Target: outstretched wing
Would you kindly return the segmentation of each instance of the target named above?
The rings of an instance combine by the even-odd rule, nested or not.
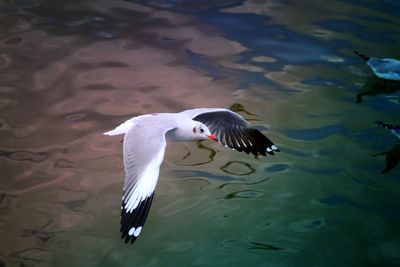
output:
[[[357,51],[353,51],[354,53],[366,61],[367,64],[379,78],[398,81],[400,80],[400,60],[388,58],[379,58],[367,56]]]
[[[280,152],[278,148],[273,142],[254,127],[240,115],[227,109],[213,108],[201,108],[199,109],[195,109],[187,110],[181,113],[193,118],[193,120],[201,122],[208,127],[212,134],[216,135],[220,143],[229,147],[248,154],[251,153],[255,155],[261,155],[266,156],[267,153],[272,155],[276,152]]]
[[[397,125],[385,123],[380,121],[376,121],[376,124],[383,128],[387,129],[393,133],[393,134],[399,138],[400,138],[400,125]]]
[[[165,134],[173,128],[151,127],[145,126],[138,124],[133,127],[125,134],[123,147],[123,151],[125,170],[125,180],[121,211],[121,226],[120,230],[122,239],[125,239],[125,243],[129,242],[133,243],[137,238],[142,230],[144,224],[149,212],[158,178],[160,165],[163,161],[166,144]]]

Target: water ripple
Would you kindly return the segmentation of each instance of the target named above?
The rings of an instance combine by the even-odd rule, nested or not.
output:
[[[40,0],[16,0],[14,1],[5,1],[7,2],[13,6],[23,9],[26,8],[32,8],[40,6]]]
[[[220,168],[223,172],[230,174],[241,176],[249,175],[257,171],[256,170],[256,169],[249,164],[244,162],[238,161],[230,161]]]
[[[19,150],[21,151],[14,151],[10,152],[6,151],[0,151],[0,156],[6,157],[13,160],[20,161],[28,161],[36,163],[45,161],[49,156],[49,152],[38,152]]]
[[[19,251],[16,251],[11,254],[11,257],[15,259],[16,261],[20,263],[20,266],[30,266],[38,264],[42,264],[45,262],[49,262],[51,259],[51,254],[47,249],[35,248],[30,248],[32,249],[27,249]]]
[[[72,114],[66,115],[65,118],[66,121],[77,121],[82,119],[86,117],[88,115],[85,113],[74,113]]]
[[[297,168],[302,171],[308,173],[320,175],[326,176],[327,175],[336,175],[342,172],[343,170],[340,168],[328,168],[324,169],[320,168],[312,168],[308,167],[298,166]]]
[[[54,163],[54,167],[57,168],[73,168],[75,164],[75,162],[65,159],[60,159],[58,160]]]
[[[205,177],[212,180],[218,180],[227,181],[236,180],[236,179],[230,176],[224,175],[216,175],[210,172],[198,170],[173,170],[174,176],[182,178],[195,177]]]
[[[119,33],[114,31],[92,31],[94,32],[90,32],[89,36],[100,39],[110,39],[115,38],[119,36]]]
[[[329,125],[318,128],[307,129],[303,129],[299,130],[295,129],[286,130],[286,135],[290,137],[295,139],[306,140],[317,140],[322,139],[328,137],[332,135],[340,134],[344,134],[348,132],[348,131],[347,127],[342,124],[331,124],[333,125]]]
[[[290,228],[297,232],[304,232],[313,231],[324,227],[325,226],[325,222],[323,218],[318,218],[316,219],[311,219],[303,220],[291,223],[290,226]]]
[[[6,54],[0,54],[0,70],[3,69],[7,68],[10,65],[11,61],[12,61],[10,56]]]
[[[247,239],[234,239],[232,240],[228,240],[219,245],[222,246],[220,247],[227,249],[240,249],[245,248],[251,250],[259,250],[274,251],[285,250],[285,248],[284,247],[280,247],[275,245],[262,242],[258,241],[254,241]]]
[[[196,160],[196,162],[192,163],[183,164],[184,161],[191,158],[192,154],[191,151],[186,148],[187,152],[181,159],[175,162],[175,164],[182,166],[194,166],[203,165],[209,163],[213,161],[217,152],[212,148],[205,146],[202,141],[198,141],[197,144],[197,148],[200,150],[207,151],[209,152],[208,159],[206,160],[202,160],[200,161]]]
[[[5,193],[0,193],[0,222],[2,222],[3,221],[4,215],[8,213],[12,207],[12,200],[10,196]]]
[[[393,219],[400,220],[400,212],[396,210],[396,211],[387,210],[387,209],[380,207],[378,208],[362,203],[356,201],[345,197],[340,195],[333,195],[328,197],[322,198],[319,199],[320,203],[322,203],[328,205],[347,205],[356,208],[371,211],[380,214],[392,217]]]
[[[322,27],[325,29],[337,32],[341,32],[351,34],[351,36],[356,36],[362,39],[372,41],[378,41],[381,43],[387,43],[394,42],[395,40],[372,31],[362,25],[361,25],[356,22],[349,19],[331,19],[327,20],[322,20],[318,22],[314,22],[314,24]]]
[[[221,184],[221,185],[217,187],[217,189],[221,189],[227,186],[238,185],[254,185],[263,183],[270,180],[269,176],[268,178],[266,178],[253,182],[245,182],[231,183],[233,182],[227,183]]]
[[[226,199],[226,200],[238,198],[244,199],[251,198],[255,198],[259,197],[263,195],[261,191],[256,190],[244,189],[245,190],[240,190],[230,193],[229,193],[222,199]]]
[[[17,105],[17,101],[13,99],[5,98],[0,98],[0,109],[10,108]],[[1,120],[0,122],[0,130],[1,128]]]
[[[278,172],[282,172],[288,169],[289,167],[290,169],[290,165],[286,164],[275,164],[271,166],[265,168],[266,171],[274,173]]]

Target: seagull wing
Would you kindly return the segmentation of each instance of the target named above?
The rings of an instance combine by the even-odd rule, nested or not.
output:
[[[133,127],[129,129],[124,138],[123,149],[123,154],[125,170],[125,180],[121,211],[121,226],[120,230],[122,239],[125,239],[125,243],[129,242],[133,243],[139,235],[147,218],[154,194],[155,189],[158,179],[160,166],[163,160],[166,146],[165,134],[174,127],[162,127],[155,125],[149,126],[138,123]]]
[[[379,77],[384,79],[393,80],[400,80],[400,61],[395,59],[386,58],[380,59],[382,58],[375,58],[371,57],[367,62],[367,65],[369,65],[375,74]]]
[[[227,109],[215,108],[201,108],[199,109],[193,109],[184,111],[181,113],[194,119],[193,120],[201,122],[207,126],[212,134],[216,135],[220,143],[231,148],[248,154],[251,153],[258,156],[260,154],[266,156],[266,153],[273,155],[274,153],[279,151],[278,147],[273,142],[254,127],[240,115]]]
[[[376,124],[383,128],[387,129],[393,133],[396,137],[400,138],[400,125],[397,125],[385,123],[380,121],[376,121]]]

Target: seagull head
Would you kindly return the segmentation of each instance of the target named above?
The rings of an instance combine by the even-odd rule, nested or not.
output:
[[[200,122],[195,122],[192,129],[193,138],[199,140],[203,140],[210,139],[216,141],[217,139],[217,137],[211,133],[208,127],[202,123]]]

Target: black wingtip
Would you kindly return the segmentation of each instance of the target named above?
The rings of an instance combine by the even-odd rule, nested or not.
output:
[[[371,58],[370,57],[363,54],[358,51],[354,51],[356,50],[352,51],[358,56],[366,61],[367,61]]]
[[[389,124],[381,121],[376,121],[375,123],[379,126],[383,128],[388,129],[390,130],[395,128],[394,125]]]
[[[271,155],[274,155],[276,151],[277,152],[280,152],[279,148],[275,145],[271,145],[273,146],[270,146],[266,148],[266,152]]]
[[[151,204],[153,199],[154,193],[151,196],[147,197],[142,201],[139,204],[133,211],[127,211],[124,206],[124,202],[122,202],[121,219],[120,225],[121,239],[124,239],[124,243],[134,243],[138,237],[142,230],[150,209]]]
[[[261,155],[266,156],[267,154],[272,155],[279,151],[278,147],[269,139],[263,134],[258,130],[254,128],[251,128],[246,131],[246,133],[249,138],[250,142],[252,142],[253,146],[250,152],[256,156],[260,154]]]
[[[376,121],[375,123],[379,126],[383,128],[391,130],[395,130],[400,129],[400,125],[390,124],[380,121]]]

